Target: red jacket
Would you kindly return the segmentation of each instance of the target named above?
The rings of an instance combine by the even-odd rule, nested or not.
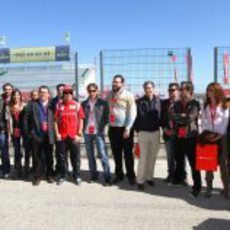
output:
[[[68,136],[72,138],[76,138],[74,137],[79,134],[79,126],[80,122],[84,117],[84,112],[82,107],[80,103],[79,103],[74,100],[72,100],[67,103],[62,102],[61,100],[57,105],[55,113],[55,120],[57,121],[58,125],[58,130],[60,134],[62,139],[64,139]]]

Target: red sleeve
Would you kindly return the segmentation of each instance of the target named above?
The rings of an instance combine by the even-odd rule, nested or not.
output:
[[[78,112],[78,115],[79,119],[84,119],[85,116],[84,113],[83,107],[80,105]]]

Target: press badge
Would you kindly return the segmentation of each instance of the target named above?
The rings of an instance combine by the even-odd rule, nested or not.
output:
[[[110,114],[110,123],[113,124],[115,123],[115,115],[114,114]]]
[[[47,132],[48,130],[48,123],[46,122],[42,122],[42,130],[43,132]]]
[[[179,127],[178,132],[178,137],[181,138],[185,138],[187,135],[187,128],[185,127]]]
[[[88,128],[89,135],[90,134],[94,134],[95,132],[95,126],[94,125],[90,125]]]

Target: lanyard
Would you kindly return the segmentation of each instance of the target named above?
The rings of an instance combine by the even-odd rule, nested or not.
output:
[[[173,113],[173,111],[174,101],[170,101],[170,104],[168,110],[168,112],[171,116]],[[169,122],[170,129],[173,129],[174,128],[174,124],[173,119],[170,119]]]

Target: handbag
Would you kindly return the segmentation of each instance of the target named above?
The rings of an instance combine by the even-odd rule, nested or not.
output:
[[[216,143],[208,143],[204,144],[198,143],[196,145],[196,170],[215,171],[217,171],[218,161],[218,144]]]

